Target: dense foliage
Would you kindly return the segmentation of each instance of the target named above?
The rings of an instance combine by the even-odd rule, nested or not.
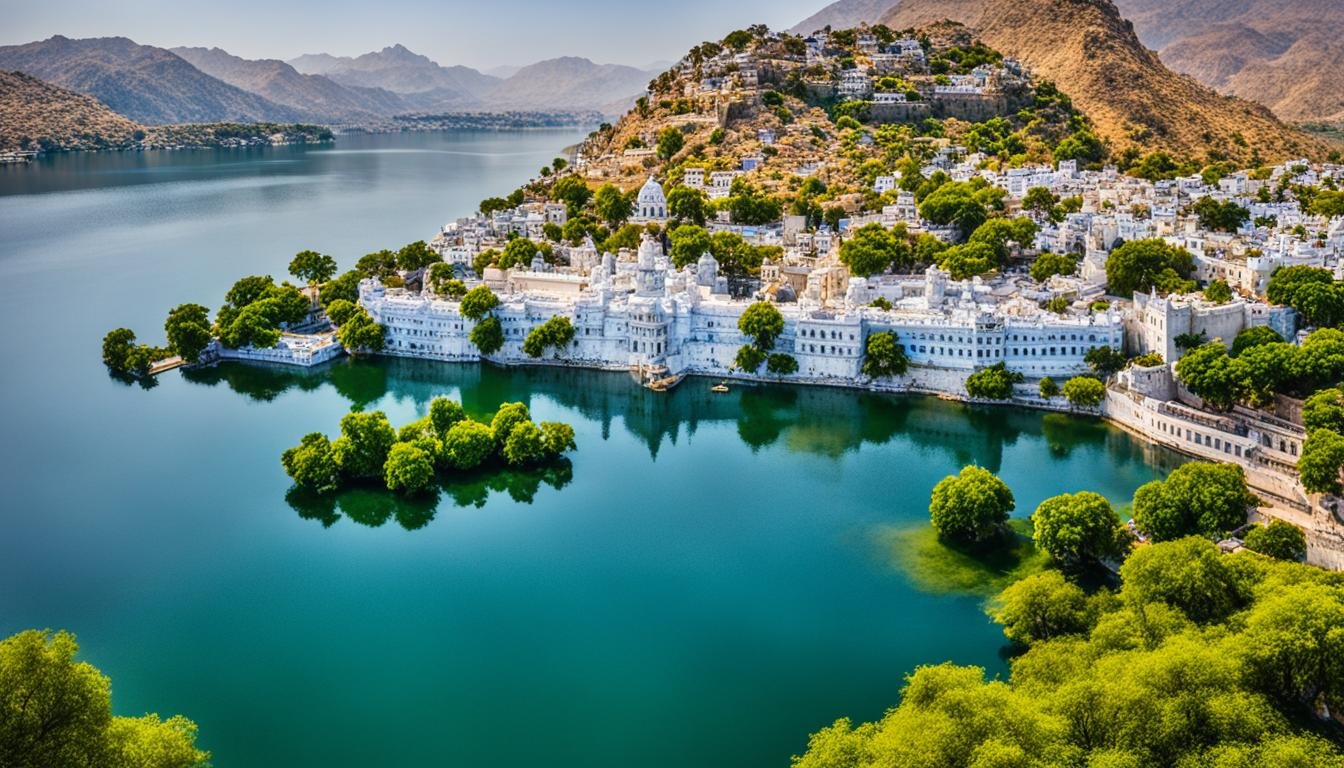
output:
[[[979,544],[999,538],[1010,513],[1016,507],[1013,494],[1005,483],[987,470],[973,466],[966,466],[958,475],[946,477],[933,488],[930,505],[931,523],[940,536],[952,541],[970,544]]]
[[[100,768],[202,768],[208,765],[210,754],[195,747],[197,725],[182,716],[174,716],[162,721],[155,713],[137,717],[112,716],[110,680],[91,664],[75,659],[78,648],[74,636],[66,632],[27,630],[0,641],[0,764],[9,768],[53,768],[57,766],[96,766]]]
[[[1008,369],[1004,363],[998,363],[972,373],[966,380],[965,385],[967,393],[972,397],[994,400],[1006,400],[1012,397],[1014,384],[1022,382],[1024,378],[1022,374]]]
[[[879,721],[856,726],[845,718],[813,735],[804,755],[794,759],[794,768],[867,768],[871,766],[1031,766],[1035,768],[1209,766],[1213,768],[1342,768],[1344,760],[1335,744],[1303,728],[1318,705],[1337,706],[1344,694],[1344,633],[1344,588],[1339,575],[1247,554],[1224,556],[1206,539],[1185,539],[1137,549],[1121,569],[1121,588],[1089,596],[1052,570],[1017,582],[996,599],[995,616],[1009,638],[1024,646],[1007,680],[986,680],[982,668],[946,665],[919,667],[908,677],[898,705]]]
[[[488,425],[469,418],[459,402],[441,397],[432,400],[428,415],[395,431],[382,411],[348,413],[340,422],[341,435],[333,441],[320,433],[307,434],[298,445],[283,452],[280,463],[299,489],[316,494],[332,493],[352,484],[380,480],[387,489],[409,495],[431,491],[440,475],[477,469],[493,459],[498,466],[526,467],[552,461],[576,447],[573,427],[559,422],[534,423],[525,403],[502,404]]]
[[[1191,462],[1178,467],[1164,480],[1154,480],[1140,487],[1134,495],[1133,515],[1140,528],[1157,541],[1168,541],[1195,534],[1212,537],[1220,536],[1242,525],[1246,520],[1248,508],[1257,504],[1257,499],[1247,488],[1244,471],[1238,464]]]
[[[1165,240],[1155,238],[1124,243],[1110,253],[1106,262],[1106,269],[1109,291],[1112,295],[1127,297],[1135,292],[1146,291],[1155,288],[1162,292],[1176,292],[1192,289],[1194,284],[1187,280],[1194,268],[1193,256],[1186,249],[1168,244]]]

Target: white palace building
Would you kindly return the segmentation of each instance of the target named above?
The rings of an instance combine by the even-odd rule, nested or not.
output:
[[[978,280],[954,281],[936,267],[902,285],[891,310],[870,307],[864,280],[849,280],[841,268],[821,268],[808,276],[807,287],[796,301],[778,304],[786,325],[773,350],[794,355],[800,368],[790,379],[820,383],[867,384],[860,371],[867,337],[874,332],[895,331],[913,365],[954,376],[957,386],[973,370],[1001,362],[1030,378],[1071,376],[1088,371],[1083,356],[1094,346],[1122,346],[1125,327],[1120,313],[1112,309],[1055,314],[1026,299],[998,297]],[[536,362],[522,351],[522,343],[532,329],[554,316],[568,316],[576,329],[575,343],[562,351],[549,350],[541,362],[672,376],[688,374],[728,375],[738,349],[748,341],[738,329],[738,319],[751,301],[730,298],[716,261],[707,254],[695,265],[675,270],[658,242],[646,235],[633,261],[620,261],[609,253],[585,276],[526,269],[485,277],[502,302],[495,312],[503,327],[506,345],[488,358],[499,363]],[[402,289],[387,289],[372,279],[360,287],[360,302],[387,331],[385,354],[451,361],[479,360],[482,356],[468,337],[474,323],[461,316],[458,302]]]

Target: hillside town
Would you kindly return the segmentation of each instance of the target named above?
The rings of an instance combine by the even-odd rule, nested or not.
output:
[[[1306,433],[1289,397],[1268,410],[1243,407],[1214,413],[1176,379],[1171,368],[1193,338],[1231,344],[1248,329],[1264,327],[1300,344],[1305,325],[1293,307],[1270,304],[1264,295],[1271,275],[1282,267],[1323,267],[1339,277],[1344,246],[1344,216],[1314,216],[1294,200],[1264,202],[1265,193],[1293,184],[1331,186],[1344,176],[1344,167],[1295,162],[1273,167],[1268,175],[1235,172],[1211,184],[1197,176],[1153,183],[1119,174],[1112,168],[1084,172],[1071,163],[986,172],[976,156],[954,147],[921,173],[945,172],[954,180],[980,179],[1007,192],[1007,206],[1017,209],[1032,189],[1083,201],[1057,221],[1042,216],[1033,241],[1018,245],[1004,270],[959,280],[936,264],[911,272],[855,276],[842,261],[842,246],[856,231],[874,225],[952,240],[954,231],[923,219],[908,192],[880,212],[809,230],[800,216],[785,216],[773,224],[744,226],[722,216],[706,223],[708,232],[735,234],[750,246],[773,249],[752,278],[730,280],[710,251],[679,268],[671,262],[660,228],[669,223],[667,196],[656,178],[649,178],[632,201],[631,220],[643,227],[637,247],[604,252],[587,236],[580,245],[554,244],[548,257],[538,253],[527,264],[472,270],[480,254],[521,239],[545,240],[547,226],[565,226],[565,205],[538,202],[459,219],[443,227],[431,243],[467,289],[483,284],[497,297],[504,342],[486,358],[496,363],[568,365],[630,371],[645,385],[671,386],[687,375],[775,380],[968,397],[967,377],[999,363],[1022,377],[1011,398],[1036,407],[1078,409],[1060,398],[1043,398],[1037,392],[1040,381],[1094,374],[1088,353],[1105,346],[1139,359],[1111,379],[1103,400],[1088,408],[1152,440],[1188,454],[1242,465],[1255,490],[1299,523],[1319,516],[1295,476]],[[442,360],[482,360],[459,301],[436,292],[425,272],[394,288],[372,278],[360,283],[359,303],[387,330],[383,354]],[[1124,242],[1156,239],[1193,255],[1192,278],[1202,286],[1225,282],[1232,295],[1212,298],[1197,288],[1165,294],[1155,289],[1118,297],[1107,290],[1106,260]],[[794,371],[776,374],[741,371],[734,356],[749,339],[739,327],[743,312],[760,300],[777,306],[785,322],[772,348],[796,360]],[[905,374],[882,379],[864,372],[866,341],[883,332],[894,332],[910,362]],[[553,318],[567,318],[574,327],[572,344],[543,357],[528,354],[523,344],[533,330]],[[1242,206],[1250,217],[1232,231],[1206,229],[1188,207],[1202,198]],[[1066,254],[1078,264],[1075,272],[1036,279],[1028,267],[1043,254]],[[1311,526],[1314,547],[1336,550],[1344,543],[1332,517]],[[255,354],[233,349],[226,356]]]

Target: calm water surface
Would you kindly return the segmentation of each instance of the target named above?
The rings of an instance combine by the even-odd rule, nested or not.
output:
[[[102,333],[123,324],[157,344],[166,308],[187,300],[216,308],[234,277],[251,273],[282,274],[292,253],[311,246],[349,266],[361,253],[423,237],[485,196],[505,193],[578,138],[577,132],[529,132],[347,137],[334,148],[62,157],[24,168],[0,168],[0,322],[10,331],[0,375],[7,427],[0,448],[0,636],[28,627],[66,628],[78,633],[85,656],[112,677],[118,713],[183,713],[197,721],[217,766],[489,765],[494,766],[779,766],[804,749],[808,733],[840,716],[874,718],[895,701],[904,674],[917,664],[953,660],[1003,671],[1001,636],[975,598],[928,595],[914,589],[881,540],[890,528],[923,524],[933,483],[971,461],[999,472],[1014,489],[1022,515],[1053,494],[1090,487],[1122,502],[1166,460],[1107,427],[1052,416],[847,392],[760,387],[714,396],[696,379],[667,396],[638,391],[624,375],[395,361],[340,362],[310,373],[230,365],[195,374],[170,373],[148,390],[110,380],[97,360]],[[437,394],[459,397],[479,416],[505,401],[524,400],[537,417],[574,423],[580,448],[566,469],[454,484],[429,503],[399,504],[382,495],[353,493],[322,506],[291,497],[277,455],[307,431],[328,431],[351,406],[384,409],[396,424],[413,420]]]

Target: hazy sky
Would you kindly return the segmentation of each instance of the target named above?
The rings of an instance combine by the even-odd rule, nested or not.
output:
[[[633,0],[579,0],[572,2],[537,0],[493,0],[433,2],[426,0],[394,0],[355,2],[348,0],[213,0],[0,0],[0,44],[18,44],[61,34],[70,37],[125,36],[143,44],[163,46],[218,46],[246,58],[289,58],[312,51],[352,56],[398,42],[445,65],[457,63],[480,67],[525,63],[561,55],[581,55],[601,63],[642,64],[679,58],[690,46],[755,22],[786,29],[826,4],[829,0],[665,0],[643,3]]]

